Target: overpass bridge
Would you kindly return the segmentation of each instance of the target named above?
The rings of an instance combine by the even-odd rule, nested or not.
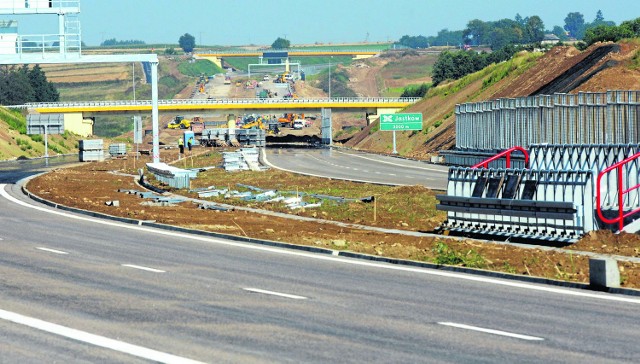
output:
[[[223,58],[256,57],[260,59],[260,64],[263,64],[263,60],[273,60],[266,63],[271,65],[280,64],[289,64],[289,57],[311,57],[350,56],[356,59],[362,59],[372,57],[380,53],[383,50],[343,49],[295,50],[291,49],[277,50],[270,49],[261,51],[224,51],[201,53],[193,54],[194,59],[205,59],[209,60],[221,68]]]
[[[52,103],[32,103],[20,106],[27,109],[30,114],[63,115],[64,124],[81,121],[86,118],[98,115],[121,114],[144,114],[151,113],[155,109],[157,113],[186,113],[191,112],[200,114],[210,111],[225,111],[230,114],[257,113],[264,113],[271,114],[279,112],[306,113],[321,111],[322,117],[322,129],[323,141],[330,145],[332,130],[331,114],[333,110],[344,111],[362,112],[366,113],[367,122],[377,119],[380,114],[395,113],[420,100],[420,98],[327,98],[325,99],[209,99],[159,100],[155,103],[149,100],[129,101],[60,102]]]
[[[335,111],[344,111],[365,112],[371,114],[394,113],[420,100],[420,98],[402,98],[366,97],[361,98],[287,99],[180,99],[158,100],[158,112],[163,113],[183,113],[188,112],[201,113],[209,111],[226,111],[230,113],[248,113],[297,112],[316,112],[325,109],[331,109]],[[152,100],[124,101],[97,101],[75,102],[31,103],[21,106],[31,113],[44,114],[81,114],[85,117],[113,114],[145,114],[152,111]]]

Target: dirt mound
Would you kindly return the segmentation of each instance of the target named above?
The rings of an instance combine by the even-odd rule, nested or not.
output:
[[[579,85],[584,83],[600,71],[617,65],[617,61],[606,61],[606,57],[612,52],[620,52],[620,47],[616,44],[609,44],[602,46],[596,47],[589,52],[585,52],[585,57],[553,80],[532,93],[531,95],[540,95],[538,94],[549,95],[555,93],[567,93],[573,90]]]

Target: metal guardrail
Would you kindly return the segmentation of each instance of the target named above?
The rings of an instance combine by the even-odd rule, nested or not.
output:
[[[319,103],[335,103],[343,105],[355,105],[375,103],[380,105],[399,103],[412,104],[422,99],[418,98],[388,98],[380,97],[358,98],[335,98],[305,99],[262,99],[258,98],[224,99],[180,99],[158,100],[158,105],[232,105],[260,104],[269,105],[277,104],[300,105],[305,105]],[[57,108],[74,107],[78,108],[87,107],[109,107],[128,106],[132,107],[151,106],[152,100],[140,100],[134,101],[122,100],[120,101],[98,101],[76,102],[36,103],[28,103],[24,105],[8,106],[14,108],[21,108],[25,107],[29,109]]]
[[[598,215],[602,221],[612,224],[617,224],[620,231],[624,229],[624,219],[639,212],[640,212],[640,208],[636,208],[625,213],[624,195],[628,194],[640,188],[640,184],[636,184],[625,189],[625,181],[627,186],[632,183],[631,181],[637,182],[637,179],[633,178],[625,173],[624,166],[640,158],[640,152],[615,164],[605,169],[598,174],[596,185],[596,207]],[[617,215],[615,218],[606,218],[603,214],[601,203],[601,181],[602,177],[609,173],[614,170],[617,172],[617,200],[618,198]]]
[[[515,145],[520,145],[526,148],[532,144],[544,143],[565,144],[640,143],[640,90],[628,91],[582,92],[575,94],[542,95],[460,104],[455,107],[456,123],[456,149],[492,149],[503,150]]]
[[[511,168],[511,156],[512,152],[516,151],[520,151],[524,154],[525,162],[525,168],[528,164],[529,160],[529,153],[523,148],[519,146],[516,146],[499,153],[494,156],[489,158],[484,161],[474,165],[470,168],[488,168],[489,163],[506,156],[506,163],[505,161],[506,168]]]

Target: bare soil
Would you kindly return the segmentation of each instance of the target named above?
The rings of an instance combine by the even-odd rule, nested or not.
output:
[[[428,262],[446,263],[514,274],[588,283],[588,258],[575,252],[601,253],[640,258],[640,236],[629,234],[614,235],[606,231],[593,232],[569,248],[550,250],[535,248],[526,249],[510,245],[444,237],[417,237],[366,230],[352,225],[340,226],[330,222],[334,216],[309,210],[295,212],[295,215],[315,217],[315,221],[300,221],[236,209],[225,212],[199,209],[195,203],[187,202],[172,206],[144,206],[140,197],[116,191],[120,189],[143,189],[136,184],[133,172],[145,162],[144,158],[136,162],[131,158],[82,165],[77,167],[57,170],[33,179],[27,186],[33,193],[60,204],[113,215],[143,220],[154,220],[161,223],[234,235],[369,254],[394,258]],[[299,185],[302,192],[308,186],[335,182],[288,174],[276,174],[259,177],[275,184],[279,183],[288,186]],[[376,222],[376,226],[410,230],[429,230],[442,221],[442,217],[414,224],[407,224],[388,214],[386,220]],[[622,286],[628,288],[640,288],[640,265],[620,260],[619,265],[622,277]],[[250,171],[232,174],[241,183],[252,183]],[[175,160],[175,150],[161,150],[162,159]],[[432,193],[417,186],[401,193]],[[345,223],[369,224],[366,219],[345,219]],[[119,200],[120,207],[106,206],[106,201]],[[359,206],[352,205],[354,215],[358,215]],[[188,196],[187,190],[175,192]]]

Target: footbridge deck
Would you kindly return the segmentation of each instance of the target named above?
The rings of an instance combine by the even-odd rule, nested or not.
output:
[[[402,109],[420,100],[419,98],[332,98],[330,99],[209,99],[158,100],[158,111],[163,112],[180,112],[191,111],[198,112],[210,110],[229,110],[258,111],[263,112],[269,110],[320,110],[324,108],[329,108],[333,110],[362,111],[376,111],[380,109]],[[138,101],[98,101],[76,102],[34,103],[24,105],[30,112],[41,113],[82,113],[86,115],[95,114],[112,114],[145,113],[150,112],[152,108],[152,100],[140,100]]]

